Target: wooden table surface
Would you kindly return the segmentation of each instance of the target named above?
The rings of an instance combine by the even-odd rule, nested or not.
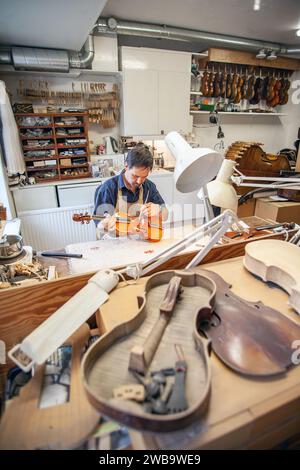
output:
[[[55,266],[58,277],[64,277],[72,275],[70,272],[69,267],[68,261],[67,259],[51,257],[45,257],[38,253],[37,258],[38,260],[44,267]],[[267,220],[258,217],[253,216],[240,219],[245,222],[250,228],[254,228],[260,225],[264,225],[269,223]],[[106,240],[102,240],[97,242],[99,245],[101,242],[101,248],[105,249],[108,245]],[[240,241],[237,239],[231,241],[234,246]],[[52,250],[58,252],[65,253],[64,248],[59,250]],[[124,265],[120,257],[120,262],[118,267],[123,267]],[[131,263],[138,261],[134,259],[134,254],[133,252]],[[83,272],[92,271],[87,269],[82,271]],[[82,243],[82,247],[84,248],[85,243]],[[130,248],[130,244],[128,242],[128,249]],[[149,249],[151,249],[151,244],[149,244]],[[156,246],[160,246],[157,242]],[[97,268],[100,269],[101,265]],[[271,223],[275,223],[271,221]],[[126,243],[125,248],[126,250]]]
[[[233,371],[227,367],[212,353],[211,359],[212,373],[212,389],[208,411],[199,422],[181,431],[165,434],[159,434],[142,433],[135,431],[131,432],[134,448],[141,449],[235,449],[244,448],[257,449],[274,447],[283,441],[300,432],[300,367],[295,367],[285,374],[271,379],[259,379],[247,378]],[[233,292],[245,299],[252,301],[260,300],[267,305],[278,310],[300,325],[300,317],[287,305],[288,295],[282,290],[275,287],[270,287],[250,274],[243,266],[242,258],[240,257],[200,266],[211,270],[221,275],[227,282],[231,283]],[[110,294],[110,300],[101,307],[98,319],[102,331],[109,332],[120,323],[130,319],[136,309],[136,296],[142,291],[146,278],[142,278],[135,284],[126,287],[126,302],[124,302],[124,289],[122,285]]]

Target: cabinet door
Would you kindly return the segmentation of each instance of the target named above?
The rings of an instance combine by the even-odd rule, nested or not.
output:
[[[127,136],[140,135],[158,135],[158,72],[150,70],[124,70],[123,74],[123,135]]]
[[[58,191],[59,207],[71,207],[87,205],[94,205],[94,199],[96,188],[102,183],[96,182],[98,183],[93,183],[70,185],[58,186]]]
[[[31,187],[27,187],[18,189],[13,191],[14,200],[17,213],[27,211],[42,209],[50,209],[58,207],[57,199],[56,194],[56,190],[55,186],[34,187],[34,185]]]
[[[159,93],[158,97],[159,109],[158,113],[159,117],[159,134],[165,134],[171,131],[176,131],[184,133],[189,131],[190,80],[190,74],[185,72],[175,72],[159,71]]]

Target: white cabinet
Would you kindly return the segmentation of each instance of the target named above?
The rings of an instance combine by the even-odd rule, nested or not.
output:
[[[190,85],[190,75],[185,72],[178,72],[160,71],[158,78],[159,83],[158,88],[159,92],[158,97],[158,120],[159,134],[166,134],[171,131],[175,130],[181,133],[185,133],[189,131],[189,92],[188,92]]]
[[[123,75],[123,99],[122,134],[134,136],[156,136],[167,133],[172,130],[184,133],[189,131],[191,123],[189,112],[190,86],[190,72],[191,54],[183,52],[170,51],[144,48],[121,47],[121,56]]]
[[[41,209],[50,209],[58,207],[58,203],[56,194],[56,190],[55,186],[51,186],[35,187],[34,185],[31,187],[19,188],[13,189],[13,195],[16,209],[17,213],[24,211],[27,211]]]
[[[102,183],[97,182],[93,183],[85,183],[69,185],[58,185],[57,187],[59,203],[59,207],[73,207],[78,206],[89,205],[94,204],[94,199],[96,188]]]
[[[158,123],[157,119],[158,113],[158,72],[149,70],[125,70],[123,74],[123,114],[124,123],[122,133],[125,135],[158,135]]]

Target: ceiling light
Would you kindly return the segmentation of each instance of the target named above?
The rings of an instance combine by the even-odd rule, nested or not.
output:
[[[254,0],[253,10],[256,11],[260,10],[260,5],[261,7],[260,3],[261,5],[261,0]]]
[[[266,53],[264,49],[262,49],[257,53],[256,58],[261,59],[265,59],[267,57]]]
[[[299,29],[296,31],[296,34],[299,38],[300,36],[300,29]]]
[[[277,59],[277,56],[275,52],[271,50],[271,51],[268,52],[267,56],[267,60],[273,60]]]

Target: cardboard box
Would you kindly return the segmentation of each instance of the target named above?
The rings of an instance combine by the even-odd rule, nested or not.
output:
[[[60,164],[63,166],[68,166],[72,165],[72,160],[70,158],[66,158],[64,159],[60,159]]]
[[[239,206],[238,207],[237,212],[237,216],[240,218],[249,217],[254,216],[255,212],[256,199],[254,198],[252,198],[245,203]]]
[[[291,202],[289,201],[285,202],[273,201],[268,198],[259,198],[256,202],[255,212],[255,216],[280,222],[294,222],[300,224],[300,202]]]

